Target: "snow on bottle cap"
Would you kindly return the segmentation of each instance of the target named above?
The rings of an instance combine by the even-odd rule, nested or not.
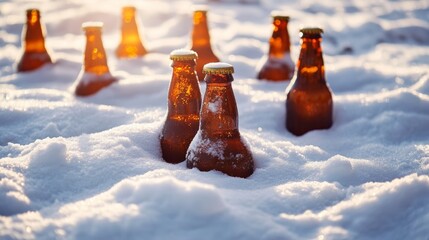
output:
[[[282,12],[278,11],[273,11],[272,10],[271,15],[274,20],[280,20],[289,21],[290,17],[286,14]]]
[[[101,22],[96,21],[94,22],[84,22],[82,25],[82,29],[85,30],[101,30],[102,26],[103,28],[103,23]]]
[[[170,54],[170,59],[174,61],[180,61],[193,60],[198,58],[198,56],[196,52],[192,50],[186,49],[175,49],[177,50],[173,50]]]
[[[304,28],[300,29],[300,31],[302,34],[315,35],[319,35],[323,33],[323,29],[315,27],[312,27],[308,28]]]
[[[234,73],[234,69],[233,66],[227,63],[221,62],[217,62],[213,63],[209,63],[204,65],[203,69],[203,73],[210,74],[230,74]]]

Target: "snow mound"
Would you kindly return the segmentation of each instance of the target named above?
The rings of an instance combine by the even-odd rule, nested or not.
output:
[[[367,183],[353,191],[348,199],[324,210],[316,213],[309,211],[297,215],[285,214],[281,214],[281,218],[287,223],[292,224],[303,232],[311,233],[324,238],[346,239],[357,238],[357,234],[364,230],[366,238],[401,239],[418,239],[426,233],[425,224],[429,218],[428,212],[429,210],[429,177],[413,174],[387,183]],[[346,229],[355,229],[350,232]],[[391,209],[396,209],[399,211],[391,211]],[[412,209],[419,209],[416,211]]]

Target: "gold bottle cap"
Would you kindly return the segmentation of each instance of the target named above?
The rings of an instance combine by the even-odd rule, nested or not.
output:
[[[323,33],[323,29],[315,27],[311,27],[313,28],[304,28],[300,29],[300,32],[303,34],[311,34],[309,35],[319,34]]]
[[[278,11],[275,11],[271,12],[271,15],[274,20],[280,20],[289,21],[290,17],[283,13],[283,12]]]
[[[177,50],[173,50],[170,54],[170,59],[174,61],[179,61],[194,60],[198,58],[198,56],[196,52],[192,50],[184,49],[175,49]]]
[[[230,74],[234,73],[234,69],[233,66],[227,63],[221,62],[217,62],[213,63],[209,63],[204,65],[203,69],[203,73],[210,74]]]
[[[103,23],[101,22],[84,22],[82,25],[82,29],[85,30],[101,30],[102,26],[103,28]]]

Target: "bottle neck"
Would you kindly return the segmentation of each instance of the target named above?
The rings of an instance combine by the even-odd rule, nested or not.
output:
[[[122,43],[136,43],[140,42],[140,38],[134,12],[124,12],[122,18],[122,33],[121,35],[122,39]]]
[[[85,72],[93,73],[99,75],[109,73],[109,70],[107,64],[107,59],[105,51],[103,45],[101,37],[101,31],[86,31],[86,46],[84,60],[84,66]]]
[[[192,42],[192,49],[195,49],[207,47],[211,47],[210,38],[208,27],[207,18],[206,13],[196,12],[194,15],[193,21]]]
[[[184,61],[173,61],[172,65],[173,69],[172,78],[170,84],[168,96],[168,117],[173,118],[181,117],[182,118],[190,118],[198,120],[201,106],[201,94],[195,70],[196,63],[195,60],[188,60]]]
[[[290,53],[290,41],[289,34],[287,28],[288,22],[285,20],[274,19],[273,24],[273,31],[272,38],[271,36],[269,43],[270,41],[269,55],[273,57],[282,58],[285,54],[286,53]]]
[[[231,84],[232,74],[226,74],[224,75],[220,74],[218,75],[207,75],[205,79],[207,83],[206,92],[204,98],[204,102],[201,111],[201,121],[200,128],[205,136],[218,137],[235,137],[239,136],[238,125],[238,112],[236,102]],[[225,81],[219,81],[220,78]]]
[[[321,47],[321,42],[322,38],[319,36],[317,37],[303,37],[301,40],[301,50],[298,62],[297,63],[297,70],[298,68],[297,78],[298,82],[303,83],[325,83],[325,74],[322,48]]]
[[[25,52],[46,52],[44,36],[43,31],[40,20],[41,19],[37,16],[31,16],[27,18],[27,20],[26,25],[23,32],[24,34],[23,40]]]

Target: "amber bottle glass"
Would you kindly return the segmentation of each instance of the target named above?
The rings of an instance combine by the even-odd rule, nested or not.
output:
[[[198,56],[198,60],[196,68],[197,73],[199,81],[203,81],[204,77],[204,73],[202,71],[205,64],[212,62],[219,62],[219,58],[215,55],[212,49],[211,45],[207,19],[207,10],[194,10],[193,20],[192,43],[191,49],[196,52],[197,52]]]
[[[273,81],[282,81],[289,80],[293,77],[294,71],[294,64],[291,58],[290,53],[290,40],[287,26],[288,26],[289,17],[280,15],[273,15],[273,31],[272,36],[269,41],[269,50],[268,57],[264,57],[261,61],[261,66],[257,78],[262,79]]]
[[[197,55],[194,51],[190,50],[179,49],[170,53],[170,59],[173,60],[172,66],[173,71],[168,94],[168,108],[167,115],[160,138],[162,156],[165,161],[171,163],[178,163],[184,161],[187,149],[199,128],[199,116],[201,105],[201,94],[195,70]]]
[[[17,65],[17,71],[20,72],[31,71],[39,68],[45,64],[53,63],[52,62],[50,55],[49,55],[45,46],[44,29],[40,21],[40,13],[38,9],[28,9],[26,12],[27,18],[26,23],[24,26],[22,34],[23,54],[20,59]]]
[[[132,58],[144,56],[147,52],[143,45],[139,34],[139,30],[138,25],[136,21],[136,8],[132,6],[126,6],[122,8],[122,14],[121,37],[121,41],[119,45],[116,50],[116,56],[120,58]]]
[[[321,35],[323,31],[319,28],[305,28],[301,30],[301,50],[297,66],[297,76],[291,83],[287,90],[286,111],[286,126],[289,131],[297,136],[302,135],[311,130],[318,129],[327,129],[331,127],[333,123],[333,103],[331,91],[326,82],[325,73],[321,43],[322,38]]]
[[[250,176],[254,170],[254,164],[252,154],[242,138],[238,128],[238,114],[237,107],[231,83],[233,80],[233,67],[225,63],[211,63],[205,65],[203,71],[207,74],[205,78],[207,85],[200,116],[200,127],[188,150],[186,158],[188,168],[195,167],[202,171],[217,170],[231,176],[244,178]]]
[[[108,86],[117,80],[110,74],[110,72],[107,63],[107,59],[102,40],[101,36],[103,32],[101,32],[103,24],[100,22],[87,22],[82,25],[83,30],[85,31],[86,37],[86,46],[84,56],[84,61],[82,70],[76,81],[77,85],[75,90],[75,94],[79,96],[85,96],[92,95],[96,93],[103,88]]]

